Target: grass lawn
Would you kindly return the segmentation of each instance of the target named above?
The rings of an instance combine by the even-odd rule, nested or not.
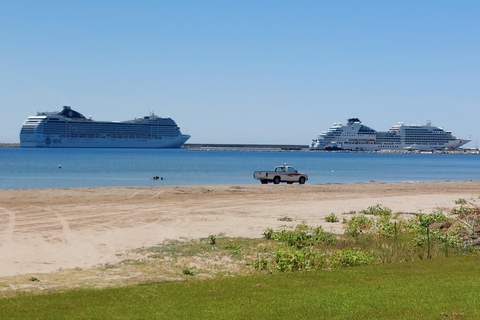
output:
[[[474,255],[409,262],[373,265],[326,271],[282,273],[270,275],[266,274],[208,280],[197,280],[193,277],[187,281],[144,284],[111,289],[70,291],[60,294],[21,296],[0,300],[0,319],[201,319],[448,319],[480,319],[480,257]]]

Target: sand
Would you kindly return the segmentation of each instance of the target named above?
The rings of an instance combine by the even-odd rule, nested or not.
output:
[[[132,249],[156,245],[167,239],[188,239],[205,238],[212,234],[223,234],[234,237],[260,238],[266,228],[277,228],[287,224],[292,227],[305,220],[309,225],[322,225],[327,232],[343,233],[342,217],[350,217],[347,213],[352,210],[359,211],[377,204],[390,208],[395,212],[431,213],[440,209],[448,210],[455,206],[455,200],[462,198],[476,203],[480,202],[480,181],[386,183],[376,182],[352,184],[256,185],[190,186],[141,188],[137,187],[9,190],[0,190],[0,277],[34,273],[49,273],[61,269],[86,268],[105,263],[114,263],[118,255]],[[341,218],[339,223],[326,223],[325,217],[333,212]],[[293,222],[278,221],[283,217],[291,217]]]

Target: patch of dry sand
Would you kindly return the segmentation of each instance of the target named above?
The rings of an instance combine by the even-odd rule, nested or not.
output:
[[[304,220],[310,225],[322,225],[326,231],[336,233],[343,232],[341,223],[325,223],[325,217],[332,212],[339,216],[352,210],[359,211],[377,204],[390,208],[395,212],[432,212],[440,208],[453,208],[455,200],[462,198],[473,201],[478,200],[480,195],[480,181],[401,183],[382,183],[378,182],[349,184],[188,186],[139,188],[135,187],[13,190],[0,190],[0,277],[32,273],[49,273],[60,269],[87,268],[100,264],[116,262],[117,255],[131,249],[159,244],[166,239],[193,238],[204,238],[211,234],[223,233],[227,236],[259,238],[267,227],[276,228],[286,224],[278,218],[291,217],[294,225]]]

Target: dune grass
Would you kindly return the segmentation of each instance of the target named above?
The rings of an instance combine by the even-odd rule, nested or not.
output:
[[[445,318],[480,319],[480,284],[477,280],[480,275],[480,256],[467,256],[339,269],[332,271],[320,271],[270,274],[258,274],[253,276],[204,280],[191,279],[187,281],[137,285],[111,289],[70,291],[62,294],[22,296],[0,300],[0,313],[3,319],[440,319]]]

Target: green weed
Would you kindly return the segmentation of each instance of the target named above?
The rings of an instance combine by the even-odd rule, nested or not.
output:
[[[215,245],[216,241],[216,239],[215,235],[211,235],[207,238],[209,239],[209,243],[212,245]]]
[[[381,206],[382,205],[377,204],[377,205],[369,207],[368,208],[368,209],[360,211],[361,214],[378,216],[387,217],[391,217],[392,213],[392,210],[389,209]]]
[[[335,223],[333,222],[337,222],[340,220],[337,217],[334,213],[332,213],[328,215],[325,219],[326,222],[330,222]]]
[[[193,276],[194,274],[194,272],[188,268],[185,267],[182,271],[184,275],[189,275]]]

